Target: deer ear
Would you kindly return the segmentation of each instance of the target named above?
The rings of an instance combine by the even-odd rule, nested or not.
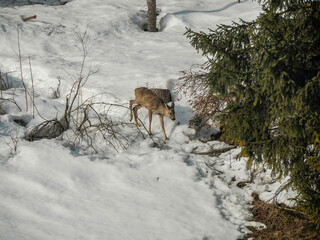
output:
[[[164,104],[167,110],[169,110],[169,106],[166,104]]]

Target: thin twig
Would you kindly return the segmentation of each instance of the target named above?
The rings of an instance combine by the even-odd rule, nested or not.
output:
[[[20,44],[20,40],[19,25],[17,25],[17,29],[18,41],[18,53],[20,68],[21,80],[25,93],[26,110],[27,112],[28,110],[28,105],[27,90],[23,77],[22,62],[21,49]]]
[[[30,75],[31,79],[32,89],[31,95],[32,103],[32,114],[34,120],[35,117],[35,110],[34,95],[34,84],[32,70],[30,56],[28,57],[29,63]]]
[[[209,163],[205,162],[205,165],[210,169],[214,171],[216,171],[221,174],[225,173],[221,171],[215,168],[214,169],[212,165],[209,165]]]

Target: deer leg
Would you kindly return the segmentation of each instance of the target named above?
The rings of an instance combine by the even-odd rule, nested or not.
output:
[[[167,136],[164,128],[163,115],[159,114],[158,116],[159,116],[161,126],[164,134],[165,140],[169,140]]]
[[[135,100],[131,100],[129,101],[130,115],[130,122],[131,122],[133,117],[132,110],[132,105],[134,104]]]
[[[152,135],[151,130],[152,115],[152,111],[150,110],[148,110],[149,116],[149,129],[148,134],[151,135]]]
[[[144,106],[142,106],[140,104],[136,105],[133,109],[134,115],[134,120],[137,127],[140,127],[139,123],[138,125],[137,116],[138,118],[137,110],[143,107]]]

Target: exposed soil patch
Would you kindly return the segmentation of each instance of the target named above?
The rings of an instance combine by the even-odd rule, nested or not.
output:
[[[284,209],[282,206],[278,206],[264,202],[256,197],[253,203],[253,207],[252,212],[254,216],[253,221],[260,222],[264,223],[267,227],[267,228],[259,231],[253,228],[248,227],[253,233],[247,237],[252,237],[257,240],[289,240],[293,239],[297,240],[301,239],[306,240],[313,240],[320,239],[320,234],[315,230],[315,226],[307,219],[302,215],[297,212]]]

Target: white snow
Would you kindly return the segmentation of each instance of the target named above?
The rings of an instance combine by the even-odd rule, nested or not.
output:
[[[43,118],[50,119],[63,116],[65,104],[65,98],[80,70],[82,58],[78,50],[79,42],[75,35],[75,31],[88,33],[89,54],[86,60],[85,71],[100,69],[97,73],[91,76],[82,90],[82,99],[100,94],[98,100],[127,106],[136,87],[143,86],[173,89],[180,75],[179,71],[188,69],[193,64],[203,63],[205,59],[192,48],[184,35],[185,27],[205,32],[219,24],[229,24],[240,19],[253,20],[259,14],[261,7],[256,1],[243,1],[239,4],[234,0],[183,0],[157,1],[157,7],[162,10],[158,18],[160,31],[156,33],[145,32],[140,28],[144,23],[145,0],[90,0],[73,0],[65,5],[56,5],[57,1],[41,1],[46,5],[26,5],[20,0],[21,6],[7,6],[8,1],[0,1],[0,74],[8,73],[11,88],[1,92],[1,97],[9,98],[13,96],[21,111],[12,103],[2,102],[0,106],[7,113],[0,116],[0,240],[99,239],[164,239],[168,240],[205,239],[229,240],[242,238],[250,231],[245,227],[251,219],[250,206],[252,192],[257,192],[267,200],[281,183],[265,184],[271,181],[270,172],[261,172],[257,181],[249,184],[243,189],[237,187],[237,183],[250,179],[250,172],[246,167],[246,158],[236,159],[240,149],[235,149],[216,157],[194,154],[195,150],[204,152],[212,148],[220,148],[226,145],[217,141],[205,144],[193,138],[194,131],[187,126],[193,114],[185,96],[175,96],[176,122],[165,118],[165,126],[169,141],[164,142],[158,118],[154,117],[152,124],[153,139],[136,137],[140,133],[132,124],[121,128],[130,141],[127,149],[117,152],[102,142],[97,142],[103,153],[90,155],[78,148],[71,148],[68,138],[73,132],[66,132],[64,140],[58,139],[29,142],[23,138],[35,125],[44,121],[36,112],[33,120],[31,104],[26,112],[23,88],[20,83],[20,68],[18,58],[18,28],[19,32],[23,67],[23,76],[28,88],[31,89],[29,55],[32,63],[36,107]],[[113,107],[109,113],[117,120],[129,123],[129,109]],[[53,94],[59,84],[57,79],[61,79],[60,93],[61,97],[56,99]],[[148,118],[145,110],[140,110],[140,117],[146,125]],[[26,17],[37,15],[35,19],[23,23],[20,17]],[[22,127],[15,123],[17,119],[26,121],[28,126]],[[147,136],[146,131],[141,127],[142,133]],[[261,226],[255,222],[250,225]]]

